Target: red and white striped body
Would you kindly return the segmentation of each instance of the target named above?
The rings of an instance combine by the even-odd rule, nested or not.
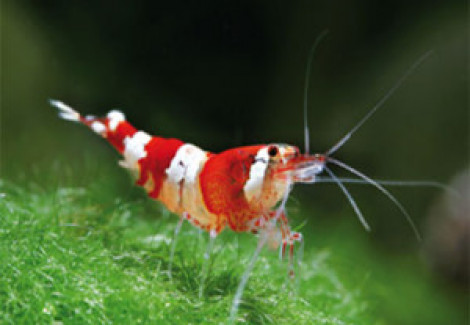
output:
[[[204,230],[218,233],[228,225],[234,232],[249,231],[256,232],[264,226],[269,219],[273,217],[273,208],[288,191],[292,181],[301,181],[299,174],[295,174],[296,166],[303,164],[309,159],[300,155],[296,147],[278,144],[249,146],[230,149],[217,154],[205,151],[196,146],[177,139],[168,139],[149,135],[134,128],[119,111],[110,111],[105,118],[84,117],[62,102],[51,101],[59,110],[62,118],[83,123],[110,142],[124,158],[119,165],[130,170],[136,177],[136,183],[144,188],[151,198],[159,200],[172,212],[184,217],[194,225]],[[291,235],[285,215],[280,216],[283,239],[293,241],[288,239]]]

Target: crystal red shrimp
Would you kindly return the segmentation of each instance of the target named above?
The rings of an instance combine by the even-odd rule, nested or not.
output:
[[[208,232],[214,237],[227,227],[236,232],[248,232],[257,233],[264,229],[267,222],[275,217],[275,207],[293,183],[312,182],[315,176],[310,172],[315,165],[320,171],[325,162],[323,157],[301,154],[297,147],[283,144],[265,144],[233,148],[219,153],[211,153],[189,143],[176,139],[152,136],[143,131],[139,131],[126,120],[122,112],[114,110],[109,112],[106,117],[82,116],[69,106],[59,101],[51,100],[50,104],[58,108],[60,117],[64,119],[82,123],[104,138],[124,157],[119,164],[136,176],[136,184],[143,187],[151,198],[161,201],[169,211],[181,216],[195,226]],[[283,210],[279,216],[279,230],[282,235],[283,251],[286,246],[302,239],[302,235],[291,230]]]

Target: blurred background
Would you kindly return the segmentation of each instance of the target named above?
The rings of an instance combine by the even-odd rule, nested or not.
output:
[[[468,64],[468,10],[466,1],[276,1],[158,1],[122,2],[44,1],[1,1],[1,177],[16,181],[27,180],[54,165],[67,166],[77,178],[91,180],[95,175],[93,170],[115,169],[123,188],[130,184],[117,166],[115,152],[85,129],[58,119],[54,110],[46,104],[49,98],[61,99],[85,114],[104,114],[112,108],[120,108],[135,126],[152,134],[179,138],[215,152],[235,146],[281,141],[303,147],[303,94],[309,49],[318,35],[327,28],[330,33],[315,53],[308,96],[312,151],[324,152],[354,125],[394,84],[419,57],[429,50],[434,52],[335,156],[374,178],[406,180],[431,180],[447,183],[467,168],[469,155]],[[338,187],[326,184],[296,187],[292,215],[295,225],[304,221],[294,216],[297,210],[309,219],[304,231],[309,236],[334,236],[335,227],[347,227],[360,234],[384,256],[409,254],[419,259],[421,249],[399,211],[377,191],[364,186],[349,186],[373,229],[371,234],[364,232]],[[416,188],[392,188],[393,192],[408,210],[426,238],[435,224],[426,217],[443,193],[440,189]],[[455,281],[451,274],[451,296],[466,291],[466,276]],[[61,172],[48,174],[51,179],[63,177]],[[468,227],[468,213],[460,212]],[[463,234],[463,251],[469,242]]]

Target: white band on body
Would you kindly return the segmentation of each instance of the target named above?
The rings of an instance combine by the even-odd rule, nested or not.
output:
[[[269,160],[268,147],[264,147],[258,151],[255,160],[252,164],[250,168],[249,178],[245,184],[243,189],[247,200],[250,201],[254,198],[259,197],[262,191],[263,184],[267,167],[268,167]]]

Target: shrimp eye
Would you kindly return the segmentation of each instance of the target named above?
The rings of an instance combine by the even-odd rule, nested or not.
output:
[[[278,153],[278,148],[275,146],[270,146],[268,149],[268,155],[271,157],[275,157]]]

